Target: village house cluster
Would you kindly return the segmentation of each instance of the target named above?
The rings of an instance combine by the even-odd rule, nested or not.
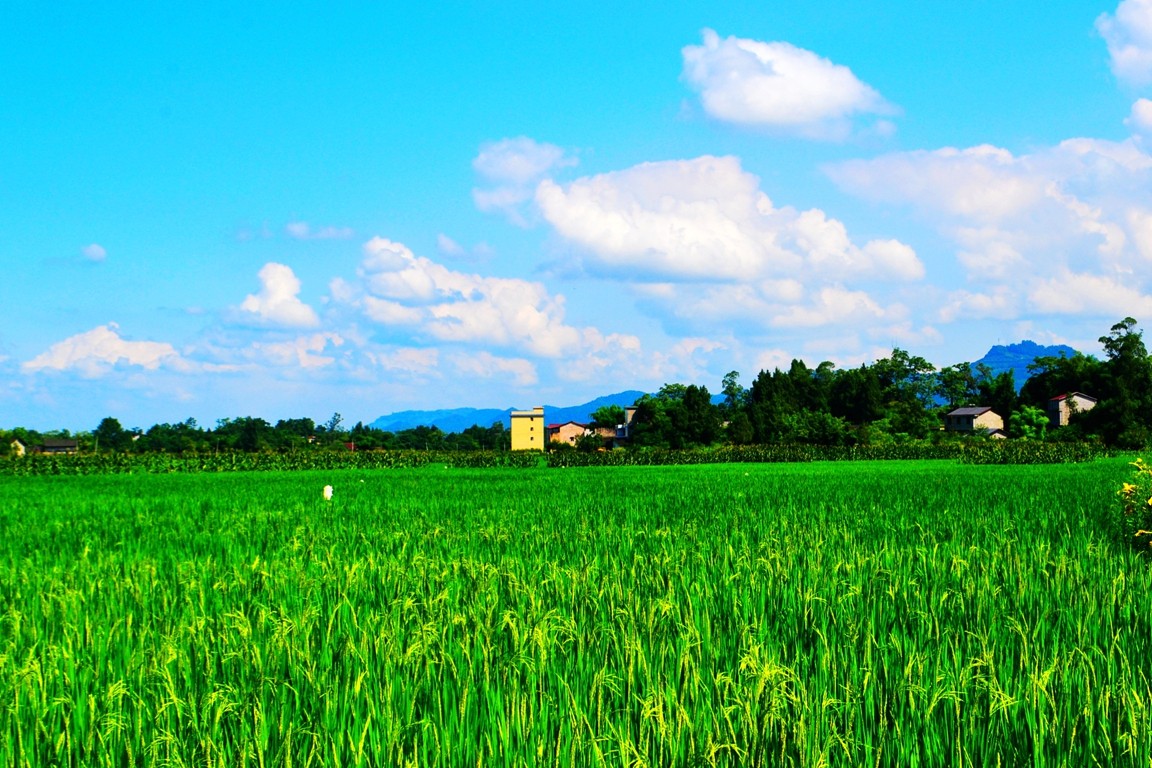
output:
[[[945,415],[944,428],[949,431],[971,433],[982,432],[993,439],[1006,439],[1008,435],[1004,428],[1004,418],[986,406],[959,407]],[[1058,428],[1068,425],[1070,416],[1074,413],[1091,410],[1097,403],[1097,399],[1079,392],[1071,392],[1051,398],[1046,405],[1050,428]]]
[[[631,426],[636,410],[634,406],[625,408],[625,422],[614,427],[598,427],[573,421],[549,424],[545,420],[544,407],[538,406],[529,410],[513,410],[511,414],[511,444],[513,450],[546,450],[551,443],[565,443],[574,445],[583,438],[594,435],[600,436],[606,448],[616,447],[628,441]],[[945,414],[943,428],[947,431],[976,434],[981,433],[994,439],[1006,439],[1005,419],[987,406],[971,406],[957,408]],[[1053,429],[1068,426],[1071,414],[1092,410],[1098,402],[1096,398],[1079,392],[1071,392],[1052,397],[1047,404],[1049,426]]]
[[[574,446],[583,438],[595,435],[601,438],[605,448],[617,447],[629,439],[631,425],[637,409],[633,406],[625,407],[625,422],[614,426],[598,427],[573,421],[549,424],[545,422],[544,406],[538,406],[529,410],[512,410],[511,415],[511,450],[545,450],[550,443],[566,443]]]

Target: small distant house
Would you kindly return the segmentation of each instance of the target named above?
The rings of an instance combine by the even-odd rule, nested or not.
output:
[[[552,442],[565,443],[574,445],[583,437],[592,431],[586,425],[573,421],[569,421],[561,424],[551,424],[547,426],[547,430],[548,442]]]
[[[544,408],[540,406],[529,410],[512,410],[511,415],[511,450],[534,450],[543,451],[546,445],[547,431],[544,419]]]
[[[1006,431],[1002,429],[994,429],[987,432],[987,437],[994,439],[1008,439],[1008,435]]]
[[[1003,419],[988,406],[959,407],[945,415],[945,429],[950,431],[972,433],[979,432],[990,433],[996,430],[1002,431],[1004,427]]]
[[[1074,413],[1085,412],[1095,407],[1098,399],[1079,392],[1070,392],[1051,398],[1047,404],[1047,412],[1050,424],[1054,428],[1068,426],[1070,416]]]
[[[637,412],[638,408],[634,405],[625,408],[625,421],[623,425],[618,425],[616,437],[619,439],[628,439],[630,436],[632,423]]]
[[[11,453],[13,456],[22,457],[26,455],[27,451],[27,447],[20,439],[15,439],[10,442]]]
[[[48,438],[39,447],[39,452],[45,454],[75,454],[78,450],[78,441],[74,439]]]

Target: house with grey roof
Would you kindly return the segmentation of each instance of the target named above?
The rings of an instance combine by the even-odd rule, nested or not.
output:
[[[991,433],[998,430],[1002,432],[1004,428],[1003,418],[987,406],[972,406],[957,408],[945,415],[945,429],[949,431],[972,433]]]

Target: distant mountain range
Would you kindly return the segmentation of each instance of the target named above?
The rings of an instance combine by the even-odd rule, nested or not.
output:
[[[460,432],[474,425],[487,427],[499,421],[509,428],[512,408],[498,409],[457,408],[421,411],[402,411],[383,416],[370,423],[372,427],[393,432],[424,426],[434,426],[447,433]],[[1077,351],[1066,345],[1045,346],[1028,340],[1015,344],[994,346],[980,359],[972,364],[985,363],[995,376],[1011,369],[1018,390],[1029,377],[1027,368],[1037,357],[1066,355],[1071,357]],[[562,407],[545,405],[546,423],[588,422],[592,413],[603,406],[616,405],[623,407],[631,405],[644,393],[635,389],[597,398],[581,405]],[[716,395],[714,401],[722,400],[722,396]]]
[[[1029,340],[1026,340],[1015,344],[994,346],[979,360],[973,362],[973,366],[984,362],[995,376],[1007,371],[1012,371],[1017,390],[1021,388],[1030,376],[1027,368],[1036,358],[1049,356],[1056,357],[1063,355],[1070,357],[1078,352],[1068,345],[1041,345]]]
[[[460,432],[474,425],[487,427],[498,421],[509,427],[512,408],[495,409],[460,408],[454,409],[427,411],[404,411],[383,416],[371,423],[372,427],[393,432],[421,426],[435,426],[447,433]],[[560,407],[545,405],[545,416],[547,423],[564,423],[568,421],[588,422],[592,413],[601,407],[615,405],[623,407],[632,405],[644,392],[634,390],[603,396],[577,406]]]

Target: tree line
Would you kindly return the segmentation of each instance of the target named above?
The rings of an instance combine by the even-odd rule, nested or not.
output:
[[[1104,360],[1081,354],[1039,357],[1028,368],[1030,376],[1018,390],[1013,371],[994,373],[987,365],[962,362],[938,370],[925,359],[898,348],[888,357],[854,368],[839,369],[827,361],[813,368],[795,358],[787,370],[761,371],[747,388],[740,384],[740,374],[734,370],[723,378],[718,403],[705,386],[667,384],[656,393],[639,398],[631,429],[631,444],[636,447],[689,448],[720,444],[809,444],[834,446],[873,445],[914,440],[957,438],[941,432],[943,414],[963,406],[987,406],[1004,419],[1008,437],[1027,439],[1089,440],[1123,448],[1142,448],[1152,443],[1152,363],[1135,320],[1127,317],[1100,339],[1105,351]],[[1100,402],[1093,410],[1073,414],[1069,425],[1055,432],[1048,429],[1047,403],[1051,397],[1075,391],[1089,394]],[[593,415],[599,425],[623,418],[623,411],[606,408]]]
[[[359,423],[346,429],[340,414],[336,413],[326,422],[318,424],[311,418],[294,418],[271,423],[261,418],[245,417],[219,419],[214,428],[202,428],[194,418],[174,424],[156,424],[146,430],[124,428],[117,418],[105,417],[92,432],[69,433],[65,430],[41,433],[22,428],[0,431],[3,447],[10,451],[11,440],[18,439],[29,447],[42,444],[45,439],[61,438],[77,440],[81,452],[125,452],[208,453],[230,451],[273,451],[280,452],[332,450],[509,450],[511,443],[510,434],[499,421],[489,427],[473,426],[458,433],[446,433],[434,426],[423,426],[392,432]]]
[[[1135,320],[1129,317],[1114,325],[1101,339],[1104,359],[1082,354],[1039,357],[1028,367],[1029,377],[1019,389],[1011,371],[995,373],[985,365],[962,362],[938,370],[923,358],[896,347],[888,357],[858,367],[840,368],[826,361],[813,368],[796,358],[787,369],[761,370],[747,388],[741,384],[739,372],[732,371],[723,378],[718,399],[704,386],[670,383],[636,401],[628,446],[679,449],[727,444],[736,445],[806,444],[834,446],[873,445],[955,437],[941,433],[942,415],[961,406],[987,406],[1003,418],[1010,438],[1094,441],[1122,448],[1141,448],[1152,444],[1152,363]],[[47,438],[76,438],[84,451],[199,453],[226,451],[383,450],[510,450],[510,433],[501,422],[448,434],[433,425],[391,432],[358,423],[346,429],[339,412],[320,425],[306,417],[275,422],[253,417],[220,419],[214,428],[201,428],[193,418],[176,424],[157,424],[146,430],[124,428],[116,418],[106,417],[91,433],[39,432],[20,428],[0,432],[4,451],[15,438],[31,448]],[[1052,396],[1075,391],[1087,393],[1100,401],[1093,410],[1073,414],[1069,427],[1049,431],[1046,405]],[[593,412],[591,426],[613,429],[625,421],[624,408],[610,405]],[[594,434],[578,442],[576,449],[595,450],[605,442]]]

